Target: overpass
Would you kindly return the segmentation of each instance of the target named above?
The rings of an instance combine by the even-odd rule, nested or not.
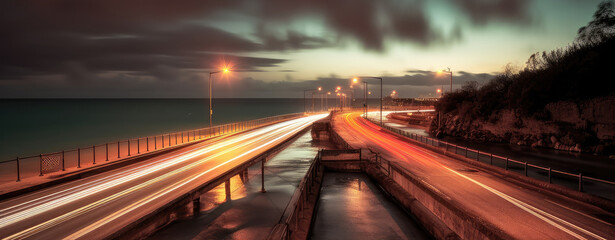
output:
[[[145,221],[154,214],[173,215],[161,211],[180,200],[198,201],[198,193],[209,190],[211,183],[226,182],[221,176],[239,173],[245,168],[246,163],[254,164],[254,161],[263,161],[271,149],[281,145],[310,126],[313,122],[326,116],[324,114],[295,118],[226,136],[221,138],[213,138],[145,159],[130,165],[104,172],[88,177],[38,190],[0,202],[0,236],[4,239],[56,239],[60,238],[75,239],[79,238],[96,239],[119,237],[118,233],[140,235],[126,228]]]

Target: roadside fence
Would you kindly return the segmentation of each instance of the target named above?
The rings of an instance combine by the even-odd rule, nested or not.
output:
[[[304,116],[304,113],[294,113],[220,125],[204,128],[163,134],[152,136],[127,139],[79,148],[63,150],[58,152],[46,153],[30,156],[26,156],[0,162],[0,184],[12,181],[20,182],[23,178],[40,177],[55,172],[91,167],[99,164],[137,156],[177,146],[251,129],[299,117]]]
[[[422,136],[399,129],[384,125],[383,128],[395,133],[409,138],[427,145],[435,147],[458,156],[476,160],[480,162],[505,169],[507,171],[512,171],[534,179],[562,186],[582,192],[584,192],[614,200],[615,200],[615,182],[588,176],[586,176],[581,173],[572,173],[554,169],[550,167],[536,165],[523,161],[515,160],[505,156],[502,156],[454,144],[434,138]],[[367,119],[375,124],[380,125],[379,122]]]

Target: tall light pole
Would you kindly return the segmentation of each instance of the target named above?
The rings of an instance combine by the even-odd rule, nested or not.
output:
[[[362,81],[360,82],[364,84],[364,117],[367,118],[368,107],[367,106],[367,98],[368,96],[367,91],[368,93],[367,87],[367,83],[366,81]],[[359,83],[358,78],[353,78],[351,84]]]
[[[383,123],[382,113],[383,107],[383,78],[379,77],[363,76],[358,78],[364,78],[379,79],[380,81],[380,125],[384,124]]]
[[[318,89],[310,89],[304,90],[304,112],[306,112],[306,92],[312,92],[312,113],[314,110],[314,100],[313,102],[314,91],[321,91],[322,89],[322,87],[318,87]]]
[[[331,92],[327,92],[327,97],[326,95],[325,102],[327,111],[329,111],[328,104],[328,99],[330,94],[331,96]]]
[[[225,67],[223,70],[219,71],[209,72],[209,120],[210,130],[212,127],[212,117],[213,113],[212,102],[212,85],[213,87],[212,76],[213,74],[222,73],[227,73],[230,71],[229,68]]]
[[[450,73],[450,91],[452,94],[452,75],[453,77],[451,69],[448,67],[447,66],[447,70],[441,70],[437,72],[441,73],[445,73],[443,72]]]

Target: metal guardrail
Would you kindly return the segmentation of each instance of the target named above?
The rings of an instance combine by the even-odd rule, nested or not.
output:
[[[118,160],[153,152],[172,147],[185,144],[259,127],[284,120],[300,117],[305,113],[294,113],[220,125],[211,127],[177,132],[145,137],[134,138],[74,149],[63,150],[58,152],[46,153],[30,156],[20,157],[10,160],[0,162],[0,183],[4,183],[10,181],[20,181],[25,178],[40,176],[51,173],[61,171],[65,171],[70,168],[82,168],[94,166],[98,163]]]
[[[300,225],[302,220],[306,218],[312,219],[310,218],[312,217],[305,214],[312,214],[308,206],[311,198],[317,197],[311,194],[314,187],[318,185],[318,181],[322,181],[324,169],[321,164],[322,154],[322,150],[319,151],[299,185],[295,191],[283,213],[281,218],[278,223],[270,233],[267,239],[271,240],[284,239],[302,239],[308,235],[307,232],[300,231]]]
[[[422,136],[399,129],[384,125],[383,128],[395,133],[434,147],[442,149],[447,152],[456,154],[456,155],[472,159],[495,166],[503,168],[508,171],[513,171],[535,179],[578,190],[580,192],[588,192],[597,195],[601,195],[602,191],[598,191],[591,189],[587,189],[584,183],[589,182],[602,184],[615,188],[615,182],[597,178],[585,176],[581,173],[576,174],[554,169],[550,167],[541,166],[525,162],[512,159],[508,157],[496,155],[488,152],[482,152],[478,150],[454,144],[429,137]],[[368,119],[371,122],[380,126],[379,122]]]

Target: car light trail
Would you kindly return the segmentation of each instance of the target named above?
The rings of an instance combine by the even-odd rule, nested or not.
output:
[[[13,209],[10,213],[19,212],[0,219],[0,228],[14,223],[43,212],[48,211],[56,207],[70,203],[120,184],[125,182],[134,180],[152,173],[186,161],[192,158],[217,149],[224,148],[239,142],[245,141],[250,137],[265,133],[272,129],[266,129],[249,134],[246,136],[241,136],[228,142],[188,153],[165,158],[164,161],[158,164],[153,164],[148,167],[137,172],[132,172],[124,176],[102,184],[88,184],[86,191],[82,188],[70,194],[48,201],[33,208],[25,207],[22,203],[21,208]],[[282,128],[275,131],[273,133],[290,130],[296,121],[292,120],[285,124],[281,124]],[[227,153],[241,146],[240,144],[234,148],[231,148],[222,153]],[[259,140],[254,140],[242,144],[245,145]],[[191,167],[197,166],[194,163]],[[197,162],[198,165],[203,162]],[[40,201],[40,198],[36,200]],[[32,201],[27,202],[31,203]]]
[[[230,137],[216,141],[207,146],[176,154],[133,168],[128,169],[66,189],[57,191],[44,196],[35,198],[0,210],[0,230],[7,227],[30,219],[41,214],[63,207],[70,207],[70,204],[84,198],[94,196],[115,187],[128,182],[135,182],[136,185],[126,187],[92,202],[30,226],[6,237],[8,239],[18,239],[32,237],[39,233],[57,226],[62,223],[83,215],[94,209],[104,207],[109,203],[129,195],[140,194],[138,190],[144,190],[173,177],[182,177],[150,194],[141,194],[136,200],[119,210],[114,210],[103,218],[97,219],[91,225],[64,234],[70,234],[69,238],[79,238],[116,219],[163,196],[200,179],[215,170],[240,159],[247,160],[250,156],[258,153],[298,132],[308,126],[314,121],[327,115],[316,115],[288,121],[257,129],[247,133]],[[196,170],[204,164],[213,160],[217,160],[226,154],[229,159],[196,174],[188,172]],[[147,180],[147,176],[157,172],[164,174]],[[250,148],[236,155],[231,155],[243,148]],[[180,166],[176,169],[166,170],[174,166]],[[189,161],[194,161],[184,166]]]
[[[343,115],[344,122],[354,130],[366,137],[372,142],[388,150],[399,159],[410,160],[414,160],[425,166],[434,165],[441,167],[483,188],[528,213],[538,218],[552,226],[578,239],[587,239],[572,230],[578,231],[597,239],[605,239],[605,238],[553,215],[532,205],[510,196],[465,175],[446,166],[439,162],[431,160],[439,157],[427,151],[412,145],[391,134],[381,132],[380,127],[359,117],[360,114],[350,114]]]

